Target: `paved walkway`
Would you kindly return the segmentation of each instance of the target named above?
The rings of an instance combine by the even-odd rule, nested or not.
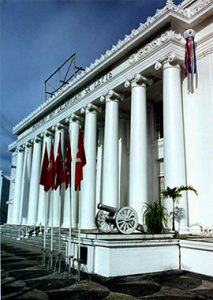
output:
[[[78,284],[75,273],[68,277],[68,274],[55,274],[48,272],[40,267],[41,254],[37,251],[14,242],[3,240],[1,247],[2,270],[1,274],[2,278],[2,299],[10,299],[53,300],[73,299],[78,300],[113,300],[156,299],[174,299],[178,300],[191,299],[213,299],[213,277],[209,277],[183,271],[172,271],[142,275],[129,276],[113,278],[102,278],[98,276],[94,276],[90,279],[87,274],[82,274],[82,279]]]

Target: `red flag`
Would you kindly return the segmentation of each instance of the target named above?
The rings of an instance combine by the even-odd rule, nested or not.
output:
[[[83,142],[83,138],[82,133],[80,128],[79,130],[78,145],[78,149],[76,159],[75,179],[75,190],[77,190],[79,188],[81,180],[83,179],[83,167],[86,163],[86,159],[84,147]]]
[[[70,139],[69,134],[68,134],[66,142],[66,152],[64,164],[64,180],[66,184],[66,189],[67,189],[70,183],[71,177],[71,164],[72,158],[71,154]]]
[[[58,144],[58,148],[57,155],[56,157],[54,166],[55,170],[55,187],[54,185],[55,191],[64,181],[64,176],[63,159],[61,149],[61,135],[60,135]]]
[[[47,147],[47,145],[45,142],[45,148],[42,164],[40,178],[40,185],[43,185],[44,187],[45,188],[47,176],[47,170],[49,162]]]
[[[53,142],[51,146],[51,147],[49,163],[48,165],[46,177],[46,183],[44,189],[46,191],[48,191],[51,187],[53,190],[54,186],[55,175],[54,168],[54,149]]]

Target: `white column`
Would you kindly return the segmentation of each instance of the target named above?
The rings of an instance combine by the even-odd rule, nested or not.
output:
[[[15,182],[14,196],[13,205],[13,217],[12,224],[19,224],[20,205],[21,186],[22,178],[23,165],[24,151],[23,153],[24,147],[22,146],[18,148],[17,161],[16,169]]]
[[[44,205],[45,207],[45,218],[46,224],[49,224],[48,221],[51,215],[49,212],[49,205],[52,192],[51,191],[47,192],[44,191],[44,187],[40,185],[39,190],[38,209],[36,225],[41,226],[39,225],[44,225]],[[42,164],[45,148],[45,144],[47,144],[48,157],[50,156],[51,144],[52,136],[52,132],[48,131],[45,131],[43,138],[42,157],[41,155],[40,164],[40,169]]]
[[[97,116],[98,108],[91,104],[90,103],[85,110],[85,117],[84,140],[84,144],[86,159],[87,162],[84,168],[83,173],[83,178],[81,186],[81,213],[80,211],[81,217],[81,229],[92,229],[96,228],[95,221],[96,187],[96,160],[97,138]]]
[[[13,224],[13,214],[14,198],[15,180],[16,169],[17,153],[16,151],[13,151],[12,156],[11,170],[10,187],[9,196],[8,209],[7,220],[7,224]]]
[[[58,189],[53,191],[53,226],[57,226],[58,227],[61,222],[61,210],[64,193],[64,187],[61,187],[61,189],[59,185]],[[64,152],[64,146],[65,130],[64,126],[62,124],[58,123],[55,130],[55,135],[54,150],[54,154],[56,160],[56,158],[58,149],[58,145],[60,134],[61,136],[61,146],[62,156]]]
[[[97,207],[98,203],[101,203],[102,192],[103,178],[103,156],[104,138],[104,130],[103,123],[102,120],[98,127],[98,133],[97,152],[97,157],[96,176],[96,213],[97,211]]]
[[[123,114],[120,116],[119,123],[119,198],[118,196],[119,200],[120,207],[123,207],[128,205],[128,194],[129,188],[128,190],[129,174],[129,165],[128,160],[129,162],[129,157],[127,147],[128,131],[127,129],[129,124],[128,123],[127,115]]]
[[[182,185],[186,185],[185,153],[184,139],[183,118],[182,100],[181,87],[180,66],[177,64],[172,64],[168,61],[163,64],[163,104],[164,126],[164,165],[165,187],[169,186],[171,188]],[[181,220],[181,224],[182,230],[186,230],[188,227],[188,208],[186,196],[184,194],[180,201],[179,205],[184,209],[184,213],[185,217]],[[171,200],[164,200],[170,212],[172,209],[172,205]]]
[[[147,168],[148,170],[147,161],[148,157],[147,152],[147,114],[146,91],[146,84],[149,83],[146,78],[142,77],[141,75],[137,74],[131,84],[132,89],[131,102],[131,114],[130,137],[130,162],[129,185],[129,205],[135,209],[138,215],[139,220],[143,219],[142,218],[142,209],[144,208],[144,204],[148,202],[148,175]]]
[[[63,228],[70,228],[71,222],[70,212],[71,196],[71,188],[70,183],[67,189],[65,189],[64,194],[63,208],[62,225]],[[71,137],[70,126],[69,126],[67,134],[68,135],[70,136],[70,140],[71,142]],[[69,119],[66,119],[66,122],[69,123]],[[67,140],[67,137],[64,139]],[[72,152],[72,149],[71,150]],[[71,175],[72,177],[72,174]]]
[[[103,169],[103,193],[102,202],[107,205],[115,207],[119,206],[118,205],[118,129],[119,107],[119,103],[120,97],[116,92],[110,91],[106,98],[105,115],[105,123],[104,142],[104,146]]]
[[[77,226],[78,207],[77,198],[77,193],[75,190],[75,169],[76,159],[78,144],[78,137],[79,131],[80,121],[79,117],[73,114],[70,119],[70,123],[71,143],[71,151],[72,155],[71,172],[71,206],[72,214],[71,216],[72,228],[76,228]]]
[[[66,190],[65,188],[64,195],[63,209],[62,222],[62,227],[65,228],[70,228],[71,217],[70,216],[70,209],[71,197],[71,193],[70,188],[71,190],[70,184]],[[70,134],[70,132],[67,133]],[[72,177],[72,174],[71,175]]]
[[[28,215],[27,224],[30,225],[36,225],[38,208],[39,190],[40,175],[41,159],[42,139],[38,137],[36,137],[33,144],[33,151],[32,166],[30,182],[29,196]]]
[[[29,199],[29,190],[31,173],[32,157],[32,144],[31,142],[27,142],[26,144],[24,158],[23,168],[22,183],[20,201],[21,204],[20,209],[20,224],[25,225],[27,224],[27,219]]]

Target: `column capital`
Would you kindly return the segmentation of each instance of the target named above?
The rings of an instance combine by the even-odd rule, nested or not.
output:
[[[46,137],[50,137],[48,136],[53,137],[53,132],[48,130],[45,130],[44,134]]]
[[[82,120],[81,121],[81,117],[73,113],[69,118],[66,118],[65,122],[68,123],[76,122],[77,123],[80,125]]]
[[[79,117],[79,116],[75,114],[71,114],[70,118],[70,122],[76,122],[80,124],[82,120],[81,121],[81,117]]]
[[[89,103],[86,107],[82,107],[81,112],[81,114],[92,112],[93,113],[100,113],[102,112],[102,108],[100,107],[98,107],[91,103]]]
[[[37,136],[34,138],[34,142],[37,143],[42,142],[42,137],[41,136]]]
[[[145,77],[138,73],[139,74],[134,74],[136,75],[132,78],[126,81],[125,80],[124,87],[126,88],[130,87],[143,86],[145,87],[146,85],[150,86],[152,84],[153,80],[151,79],[149,79]]]
[[[155,64],[155,70],[158,70],[162,68],[163,66],[163,69],[170,67],[178,67],[176,66],[180,67],[180,62],[177,57],[177,55],[173,52],[171,52],[169,53],[163,57],[158,60]]]
[[[56,125],[52,126],[51,131],[52,129],[52,131],[65,129],[65,127],[62,123],[58,122]]]
[[[102,103],[106,101],[106,96],[104,95],[102,95],[99,100],[100,100],[101,104]]]
[[[59,130],[65,129],[65,127],[62,123],[59,122],[58,124],[57,122],[56,129]]]
[[[116,101],[118,102],[123,100],[124,99],[124,95],[120,94],[119,94],[116,92],[112,90],[110,90],[106,96],[105,98],[106,102],[112,101]]]
[[[16,151],[19,152],[23,152],[25,148],[25,145],[19,145],[21,146],[17,146]]]
[[[33,143],[33,140],[30,140],[26,142],[26,147],[28,148],[32,147]]]

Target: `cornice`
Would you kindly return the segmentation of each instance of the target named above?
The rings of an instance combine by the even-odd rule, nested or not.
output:
[[[179,5],[175,5],[172,0],[167,0],[166,5],[161,9],[157,9],[153,17],[148,17],[145,23],[140,23],[138,29],[133,29],[129,35],[125,35],[125,37],[123,40],[119,40],[117,44],[113,45],[111,49],[106,51],[99,59],[97,59],[88,67],[71,80],[67,85],[58,90],[52,98],[50,98],[39,106],[31,113],[13,128],[13,134],[17,134],[34,121],[38,116],[43,114],[54,106],[56,105],[56,103],[62,100],[62,97],[75,90],[77,86],[81,85],[93,77],[99,72],[105,68],[109,64],[112,59],[116,59],[121,52],[128,51],[132,46],[140,37],[149,32],[149,28],[153,27],[154,25],[157,26],[158,21],[163,20],[167,14],[167,16],[179,17],[183,21],[190,24],[190,18],[195,17],[204,9],[212,4],[212,0],[198,0],[196,4],[191,8],[184,9]]]
[[[9,143],[8,150],[11,151],[15,151],[16,147],[16,143],[17,144],[15,140],[14,143],[13,141],[10,145]]]
[[[100,99],[101,103],[102,102],[106,101],[108,91],[115,88],[116,86],[121,85],[127,80],[132,80],[135,74],[140,73],[143,69],[156,63],[161,58],[163,59],[173,52],[177,56],[179,60],[183,57],[183,45],[180,41],[178,35],[172,31],[167,32],[162,35],[162,43],[153,43],[160,46],[158,47],[150,48],[150,52],[146,51],[146,55],[142,57],[140,56],[137,63],[130,63],[129,58],[125,61],[123,66],[119,70],[113,69],[113,82],[108,81],[99,88],[101,89],[93,90],[88,94],[82,89],[81,96],[81,101],[77,101],[79,102],[69,100],[63,104],[59,104],[56,109],[51,112],[44,115],[43,118],[36,123],[36,122],[29,127],[20,134],[18,136],[17,142],[22,144],[22,142],[30,137],[33,138],[33,131],[35,131],[35,134],[41,134],[40,130],[36,130],[45,124],[44,129],[48,129],[49,127],[53,126],[52,121],[59,122],[64,119],[68,118],[70,113],[74,113],[84,107],[96,100]]]

